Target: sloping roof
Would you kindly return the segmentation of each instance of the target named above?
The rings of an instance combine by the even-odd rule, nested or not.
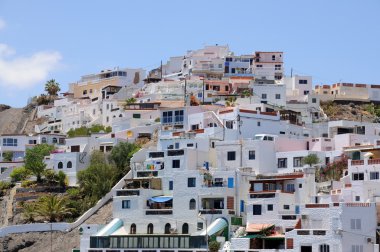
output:
[[[264,230],[268,229],[274,226],[274,224],[248,224],[246,228],[246,232],[260,232]]]

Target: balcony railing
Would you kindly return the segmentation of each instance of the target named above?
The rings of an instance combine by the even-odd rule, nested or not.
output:
[[[140,191],[138,190],[119,190],[117,191],[116,192],[116,196],[138,196],[140,195]]]
[[[199,212],[202,214],[222,214],[222,209],[212,209],[208,210],[200,210]]]
[[[380,160],[379,158],[377,159],[368,159],[366,163],[365,160],[351,160],[351,165],[354,166],[363,165],[367,164],[368,165],[373,165],[380,164]]]
[[[322,236],[326,235],[326,230],[297,230],[297,235],[317,235],[321,236],[322,234]]]
[[[170,209],[153,209],[151,210],[146,210],[146,215],[172,215],[173,213],[174,212]]]

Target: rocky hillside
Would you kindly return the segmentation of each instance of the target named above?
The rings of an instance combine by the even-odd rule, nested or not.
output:
[[[330,120],[349,120],[353,121],[374,122],[379,122],[380,110],[380,105],[369,104],[357,103],[352,102],[347,104],[342,104],[330,101],[321,103],[321,107]]]
[[[36,110],[35,106],[27,106],[23,108],[13,108],[6,105],[0,104],[0,134],[27,134],[34,133],[34,126],[39,123],[43,122],[43,120],[38,120],[35,118]]]

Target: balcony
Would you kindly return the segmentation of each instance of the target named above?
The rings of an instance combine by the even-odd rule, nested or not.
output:
[[[140,190],[120,190],[116,191],[116,196],[139,196],[140,194]]]
[[[297,235],[312,235],[325,236],[326,234],[326,230],[310,230],[300,229],[302,230],[297,230]]]
[[[204,214],[222,214],[222,210],[224,209],[206,209],[204,210],[200,210],[199,213]]]
[[[351,166],[355,166],[368,165],[376,165],[380,164],[380,158],[378,158],[376,159],[359,160],[351,160]]]
[[[171,209],[149,209],[151,210],[146,210],[146,215],[171,215],[173,214],[173,210]]]

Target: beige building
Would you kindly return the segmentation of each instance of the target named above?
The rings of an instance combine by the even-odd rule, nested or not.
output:
[[[132,69],[126,68],[122,69],[116,68],[112,70],[103,70],[99,73],[82,76],[78,82],[70,84],[70,92],[74,94],[74,98],[82,98],[87,97],[92,98],[101,97],[101,91],[104,87],[109,86],[118,86],[122,87],[134,85],[139,86],[143,86],[143,80],[145,77],[145,72],[142,68],[136,69]]]

